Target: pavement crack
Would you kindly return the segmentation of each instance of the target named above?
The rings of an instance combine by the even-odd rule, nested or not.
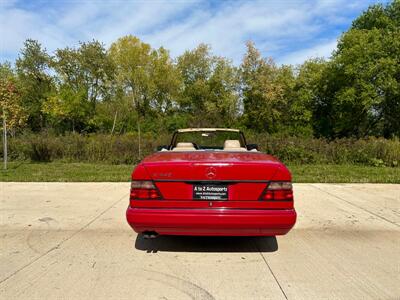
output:
[[[72,234],[68,236],[39,256],[35,258],[28,263],[24,265],[0,281],[0,284],[2,284],[17,274],[21,271],[28,267],[42,258],[55,250],[59,249],[62,244],[71,239],[78,234],[84,230],[108,211],[117,204],[121,201],[126,198],[128,194],[125,194],[124,196],[120,198],[105,209],[99,214],[86,224]]]
[[[398,227],[400,227],[400,225],[373,212],[364,208],[349,201],[336,195],[321,188],[312,184],[310,186],[314,187],[314,188],[326,193],[327,194],[333,197],[343,201],[353,206],[377,217],[389,223]]]
[[[272,270],[265,257],[260,249],[257,244],[256,242],[255,244],[256,248],[260,254],[264,262],[267,266],[269,270],[277,284],[282,293],[286,300],[288,298],[286,294],[281,285],[276,276]]]

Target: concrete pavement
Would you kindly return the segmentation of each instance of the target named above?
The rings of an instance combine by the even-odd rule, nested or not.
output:
[[[202,299],[400,299],[400,185],[356,184],[295,184],[295,205],[298,212],[298,223],[288,235],[275,238],[160,237],[154,240],[144,240],[136,235],[126,223],[124,214],[128,201],[129,183],[0,183],[0,299]]]

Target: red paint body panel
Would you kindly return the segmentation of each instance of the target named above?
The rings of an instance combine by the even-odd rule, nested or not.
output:
[[[229,209],[249,209],[266,210],[293,209],[293,201],[225,201],[213,201],[191,200],[167,200],[169,201],[161,200],[136,200],[130,208],[141,208],[156,209],[175,208],[179,209],[184,208],[210,209],[208,208]]]
[[[286,234],[294,225],[296,220],[296,213],[294,209],[282,210],[262,210],[218,209],[158,209],[128,208],[126,213],[128,222],[136,232],[154,231],[160,234],[177,235],[199,235],[254,236],[270,236]]]
[[[261,194],[268,184],[265,183],[231,183],[229,190],[228,200],[233,201],[251,201],[258,200]],[[186,200],[191,199],[192,195],[192,185],[188,182],[157,182],[156,180],[155,184],[160,191],[161,191],[162,195],[165,200]]]
[[[132,174],[132,180],[152,180],[155,186],[161,195],[161,200],[132,200],[126,212],[127,221],[136,232],[154,231],[159,234],[180,235],[197,235],[266,236],[286,234],[294,225],[296,221],[296,213],[293,206],[293,201],[272,201],[261,200],[261,196],[267,187],[270,181],[291,181],[291,175],[287,168],[282,163],[272,156],[258,152],[249,152],[195,151],[183,152],[166,151],[153,154],[145,158],[135,169]],[[193,187],[194,183],[217,183],[226,185],[228,189],[228,200],[219,201],[193,200]]]
[[[195,161],[204,162],[214,162],[218,163],[225,162],[263,162],[268,161],[280,163],[276,158],[270,155],[260,152],[236,152],[198,151],[176,152],[168,152],[157,152],[153,154],[146,157],[142,162],[147,163],[172,162],[197,162]]]
[[[142,163],[149,175],[154,180],[178,179],[185,180],[210,180],[205,175],[206,169],[211,167],[215,169],[217,176],[214,180],[265,180],[272,178],[283,165],[283,164],[270,155],[257,152],[231,152],[209,152],[205,151],[200,153],[196,152],[158,152],[144,159]],[[290,180],[290,173],[288,172],[289,180]],[[172,169],[174,173],[171,175]]]

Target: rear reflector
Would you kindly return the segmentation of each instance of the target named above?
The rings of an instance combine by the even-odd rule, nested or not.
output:
[[[292,183],[290,182],[270,182],[267,187],[263,193],[261,197],[261,200],[274,201],[293,201],[293,196]]]
[[[161,196],[159,192],[152,181],[131,181],[130,201],[141,200],[156,200],[161,199]]]

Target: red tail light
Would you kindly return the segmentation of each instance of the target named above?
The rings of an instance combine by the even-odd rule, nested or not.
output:
[[[293,201],[293,196],[292,183],[290,182],[270,182],[261,197],[261,200],[265,200],[270,201],[268,200],[285,201]]]
[[[152,181],[148,181],[138,180],[137,181],[133,180],[131,183],[130,200],[130,201],[139,200],[157,200],[162,198],[161,195],[156,187]]]

